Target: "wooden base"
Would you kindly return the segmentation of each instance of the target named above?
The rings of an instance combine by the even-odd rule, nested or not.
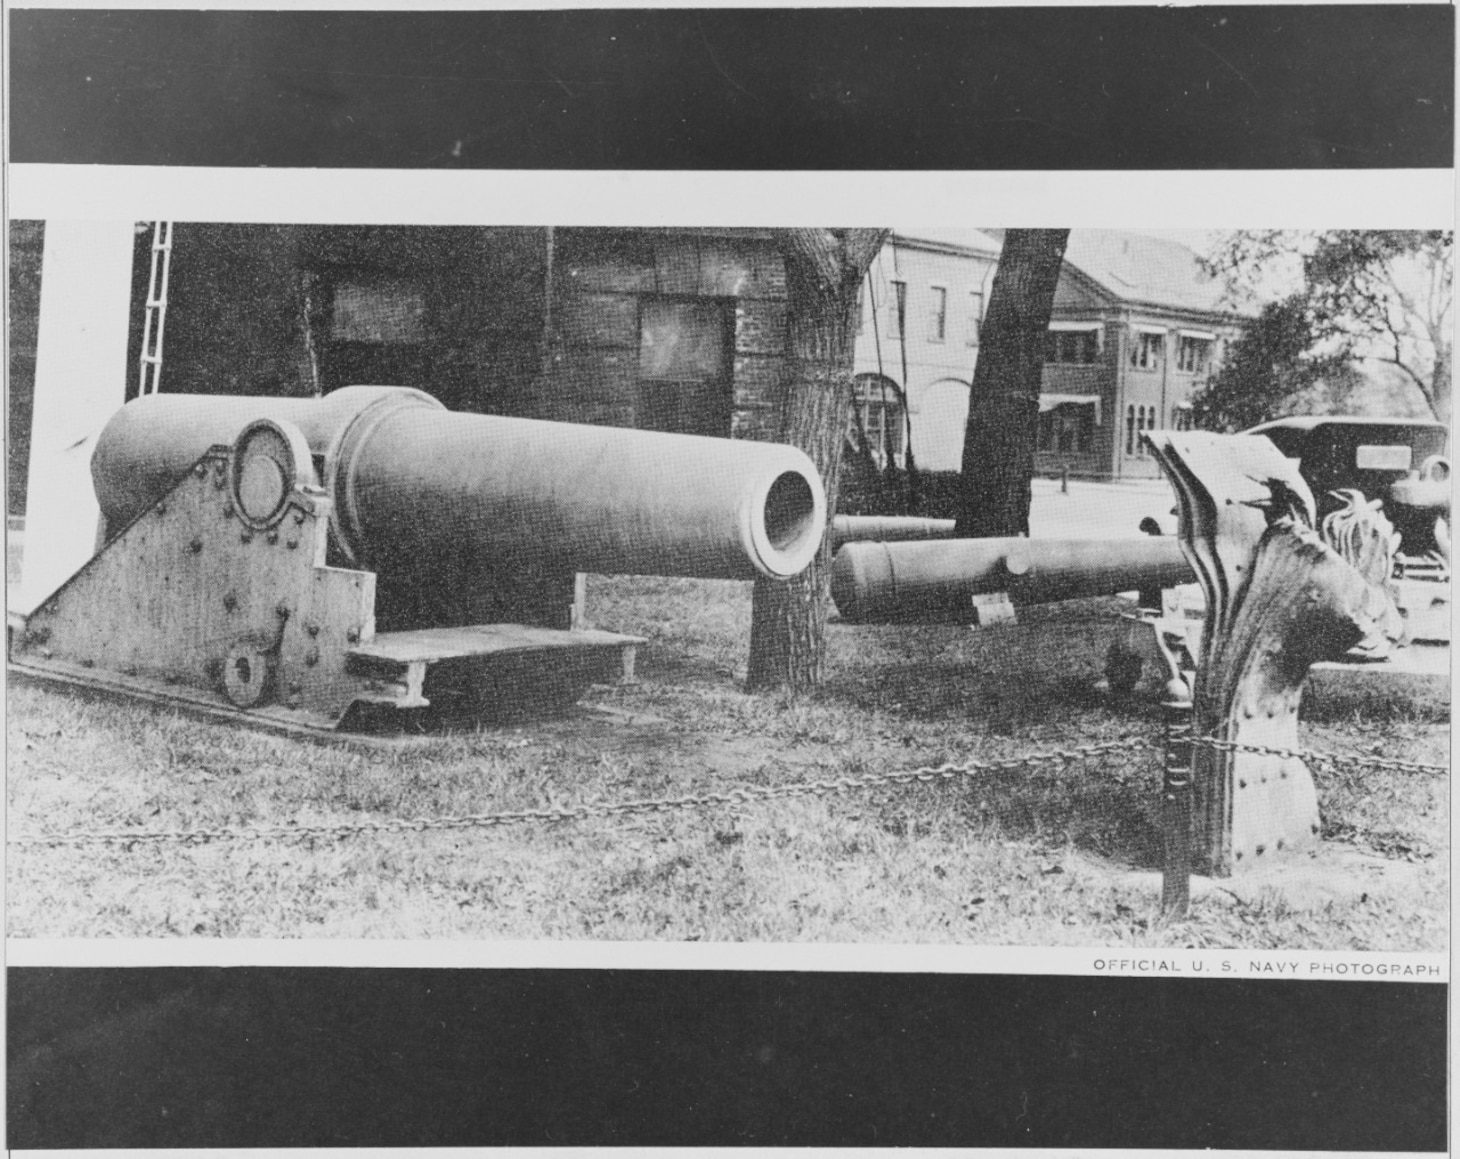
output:
[[[592,630],[560,631],[515,625],[480,625],[463,628],[385,634],[350,653],[347,668],[360,667],[358,694],[342,712],[325,712],[307,704],[294,707],[275,703],[240,709],[221,694],[139,672],[131,674],[29,655],[10,660],[10,673],[65,687],[90,690],[177,707],[213,721],[245,724],[270,731],[326,739],[367,731],[376,737],[455,726],[476,726],[566,710],[592,685],[632,677],[634,657],[642,638]]]

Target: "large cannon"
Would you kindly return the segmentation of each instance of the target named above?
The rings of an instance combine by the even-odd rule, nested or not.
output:
[[[104,525],[97,554],[32,613],[12,642],[12,662],[24,670],[166,698],[291,726],[337,727],[356,705],[410,710],[445,701],[480,716],[507,704],[563,702],[630,663],[637,638],[571,627],[575,574],[583,571],[720,578],[789,577],[807,566],[819,547],[826,521],[823,487],[809,458],[791,447],[449,412],[430,396],[403,387],[348,387],[316,400],[156,394],[127,404],[102,430],[91,465]]]

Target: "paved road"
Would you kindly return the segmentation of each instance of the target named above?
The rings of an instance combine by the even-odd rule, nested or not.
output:
[[[1071,480],[1065,493],[1057,480],[1035,479],[1032,486],[1031,536],[1038,538],[1104,539],[1142,536],[1139,524],[1146,515],[1157,519],[1166,535],[1176,531],[1175,497],[1163,479],[1134,483],[1106,483]]]

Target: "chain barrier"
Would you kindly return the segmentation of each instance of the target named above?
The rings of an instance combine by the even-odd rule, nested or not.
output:
[[[496,828],[529,823],[551,823],[746,804],[764,801],[834,794],[1004,772],[1015,772],[1070,764],[1113,754],[1157,749],[1157,745],[1143,737],[1002,759],[926,766],[902,771],[762,787],[743,786],[725,791],[612,803],[591,803],[542,809],[406,819],[392,819],[315,826],[285,825],[239,829],[220,828],[179,831],[98,831],[50,835],[21,835],[8,841],[12,847],[158,843],[201,844],[214,841],[294,840],[367,834]]]
[[[994,760],[944,764],[899,771],[761,787],[744,786],[720,792],[517,811],[362,821],[343,824],[156,830],[87,831],[62,834],[21,834],[7,841],[12,848],[79,846],[101,844],[128,845],[173,843],[193,845],[225,841],[293,841],[394,833],[483,829],[690,810],[859,791],[999,773],[1030,771],[1052,766],[1063,767],[1104,756],[1141,751],[1162,752],[1160,742],[1146,738],[1134,738]],[[1386,758],[1351,756],[1240,743],[1198,736],[1190,744],[1228,751],[1248,751],[1335,767],[1377,768],[1408,773],[1445,774],[1449,767]]]
[[[1347,755],[1235,742],[1211,737],[1201,737],[1192,742],[1198,745],[1223,751],[1242,751],[1275,756],[1285,759],[1299,759],[1311,764],[1340,768],[1373,769],[1424,775],[1442,775],[1449,771],[1448,766],[1406,761],[1375,756]]]

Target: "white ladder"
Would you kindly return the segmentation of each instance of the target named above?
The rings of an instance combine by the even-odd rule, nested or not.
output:
[[[145,309],[144,330],[139,366],[139,395],[156,394],[159,388],[163,357],[163,340],[168,294],[168,288],[173,232],[171,222],[158,221],[154,223],[150,272]]]

